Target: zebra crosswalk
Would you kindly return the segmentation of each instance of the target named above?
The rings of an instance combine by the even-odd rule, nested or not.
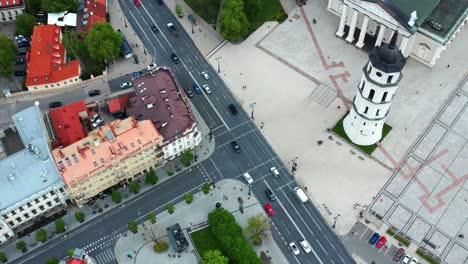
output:
[[[97,260],[97,264],[101,264],[116,263],[116,259],[113,251],[109,248],[97,254],[93,257]]]

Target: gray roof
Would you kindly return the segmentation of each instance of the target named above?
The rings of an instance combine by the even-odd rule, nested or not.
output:
[[[0,161],[0,211],[15,206],[22,201],[38,194],[49,190],[55,186],[57,187],[63,185],[63,181],[52,157],[46,139],[47,135],[42,124],[40,111],[38,106],[33,106],[11,116],[26,148]]]

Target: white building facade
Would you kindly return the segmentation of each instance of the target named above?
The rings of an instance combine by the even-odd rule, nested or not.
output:
[[[378,46],[390,40],[394,32],[398,31],[399,35],[397,43],[405,57],[409,56],[430,67],[434,66],[440,57],[464,26],[467,20],[468,9],[463,5],[464,1],[460,1],[459,6],[451,6],[444,0],[409,1],[403,6],[400,1],[392,0],[329,0],[327,10],[340,17],[339,25],[335,35],[339,37],[361,49],[366,45],[373,45]],[[450,16],[446,16],[448,8]],[[368,36],[375,38],[366,38]]]
[[[172,160],[181,155],[182,155],[185,150],[192,150],[201,143],[201,134],[197,128],[197,123],[193,123],[191,128],[184,132],[183,136],[169,143],[165,143],[165,146],[163,147],[164,157],[167,160]]]
[[[369,61],[363,69],[363,74],[361,80],[358,85],[358,91],[353,100],[353,104],[350,112],[343,122],[343,126],[347,135],[354,144],[367,146],[374,144],[382,138],[382,133],[385,121],[390,109],[391,102],[395,95],[400,81],[403,76],[401,71],[407,61],[396,45],[398,34],[394,34],[389,44],[384,44],[378,47],[375,47],[369,56]]]

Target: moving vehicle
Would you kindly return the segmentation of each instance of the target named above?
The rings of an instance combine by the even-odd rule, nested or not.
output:
[[[238,114],[238,110],[236,109],[235,105],[231,104],[229,106],[229,110],[231,111],[232,115],[236,115]]]
[[[209,75],[204,71],[202,72],[201,73],[202,77],[206,80],[209,80]]]
[[[194,95],[190,88],[186,86],[184,86],[184,90],[188,97],[190,98],[194,96]]]
[[[130,82],[124,82],[126,83],[122,83],[120,86],[121,89],[126,89],[131,87],[134,85]]]
[[[271,189],[266,189],[265,192],[270,200],[272,201],[276,200],[276,196]]]
[[[394,253],[393,260],[396,261],[400,261],[401,259],[405,254],[405,250],[403,248],[399,248],[395,254]]]
[[[306,240],[301,240],[299,243],[303,249],[305,253],[310,253],[311,251],[311,247],[308,241]]]
[[[308,200],[308,198],[304,191],[299,187],[295,187],[294,190],[294,191],[296,195],[302,203],[306,203]]]
[[[272,216],[276,213],[275,212],[272,207],[271,204],[267,203],[264,207],[267,212],[270,216]]]
[[[240,153],[241,152],[241,148],[235,140],[231,142],[231,145],[233,149],[236,153]]]
[[[201,94],[202,92],[201,88],[198,86],[199,85],[195,83],[193,86],[195,91],[197,94]]]
[[[163,1],[161,0],[157,0],[155,1],[159,4],[157,5],[163,5]]]
[[[139,0],[134,0],[134,4],[138,7],[142,5],[141,4]]]
[[[380,234],[376,232],[371,236],[370,240],[369,238],[369,243],[373,245],[379,240],[380,236]]]
[[[168,28],[170,32],[173,37],[178,37],[179,35],[179,33],[175,27],[173,23],[169,23],[167,24],[167,28]]]
[[[54,108],[62,106],[62,102],[58,101],[54,102],[49,103],[49,108]]]
[[[386,244],[387,240],[385,236],[381,236],[379,240],[377,241],[376,246],[377,248],[381,248]]]
[[[300,251],[295,242],[291,242],[289,245],[289,247],[292,251],[294,255],[299,255],[300,253]]]
[[[203,87],[207,94],[211,94],[211,91],[208,85],[206,84],[205,84],[201,87]]]
[[[91,97],[96,96],[101,94],[102,93],[98,90],[92,90],[88,92],[88,95]]]
[[[180,62],[180,60],[178,56],[174,53],[172,53],[171,56],[171,58],[175,64],[181,63]]]
[[[270,171],[273,175],[275,177],[279,177],[279,174],[280,176],[278,169],[277,171],[276,167],[272,167],[271,166]]]
[[[246,173],[243,174],[244,179],[246,180],[249,185],[253,183],[253,179],[250,175],[250,174],[246,172]]]
[[[158,28],[154,25],[152,25],[151,28],[151,30],[155,33],[159,32]]]

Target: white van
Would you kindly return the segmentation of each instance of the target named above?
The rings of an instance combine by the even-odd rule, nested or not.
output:
[[[294,191],[296,195],[302,203],[306,203],[308,200],[308,198],[304,191],[299,187],[296,187],[295,189],[294,187]]]

